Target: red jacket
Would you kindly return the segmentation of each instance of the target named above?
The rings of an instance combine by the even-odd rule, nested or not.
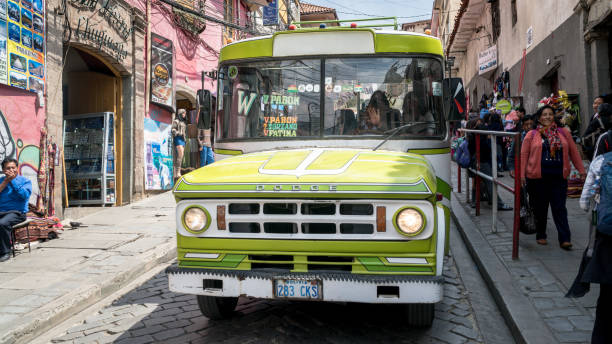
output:
[[[541,171],[542,147],[542,143],[541,134],[535,129],[527,133],[522,144],[521,151],[521,178],[537,179],[542,178]],[[563,128],[559,128],[561,142],[563,155],[563,177],[567,179],[571,170],[570,163],[570,159],[581,174],[585,174],[585,170],[579,153],[575,144],[568,131]]]

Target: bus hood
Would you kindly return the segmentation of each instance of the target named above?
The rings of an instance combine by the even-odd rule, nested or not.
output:
[[[194,171],[182,177],[175,186],[174,193],[177,200],[192,198],[396,198],[425,199],[436,193],[436,177],[429,162],[420,155],[409,153],[352,149],[327,149],[315,148],[311,149],[271,151],[246,154],[222,160]]]

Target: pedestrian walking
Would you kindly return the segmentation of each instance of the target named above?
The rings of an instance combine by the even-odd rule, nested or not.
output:
[[[596,209],[597,215],[595,239],[593,244],[591,257],[586,264],[584,271],[580,271],[572,288],[579,282],[587,284],[585,288],[588,292],[588,283],[600,283],[600,294],[598,298],[594,326],[592,336],[592,344],[612,343],[612,290],[612,237],[610,229],[612,225],[612,169],[609,165],[612,161],[612,146],[609,141],[612,137],[612,124],[610,120],[612,112],[612,105],[603,103],[599,108],[599,113],[604,121],[607,132],[599,137],[598,143],[607,142],[596,148],[595,157],[589,168],[589,172],[585,181],[580,201],[580,207],[585,211],[589,212],[592,199],[597,195],[599,199]],[[588,252],[584,252],[586,258]]]
[[[172,124],[171,130],[173,137],[173,143],[175,148],[176,154],[174,168],[174,178],[177,178],[181,176],[181,166],[183,158],[186,141],[186,131],[187,127],[186,110],[184,109],[180,109],[177,111],[177,115]]]
[[[594,156],[595,142],[601,135],[604,131],[604,125],[601,121],[599,117],[599,106],[604,103],[604,96],[599,96],[594,99],[592,106],[593,108],[593,114],[590,119],[589,123],[585,132],[582,138],[583,149],[586,156],[590,161]]]
[[[612,150],[612,132],[610,131],[612,127],[612,104],[606,103],[602,103],[598,108],[598,117],[602,125],[604,130],[604,134],[600,135],[597,140],[594,147],[593,159],[599,155]]]
[[[554,109],[546,104],[537,111],[535,119],[537,127],[526,134],[521,151],[521,182],[526,185],[535,216],[537,232],[536,237],[537,243],[541,245],[547,245],[546,225],[549,205],[551,209],[558,234],[558,239],[560,247],[566,250],[570,250],[572,246],[571,241],[571,234],[568,222],[566,205],[568,178],[570,171],[570,160],[578,170],[582,179],[586,176],[583,164],[576,146],[568,130],[557,126],[554,119]]]
[[[211,138],[211,129],[199,129],[198,136],[198,140],[200,155],[200,167],[205,166],[214,162],[214,154],[212,149]]]
[[[492,176],[491,144],[496,144],[496,140],[491,140],[487,135],[478,135],[480,142],[480,172]],[[468,128],[473,125],[475,130],[490,130],[489,126],[484,123],[490,118],[490,114],[484,115],[484,120],[479,119],[470,121],[468,124]],[[471,133],[468,137],[468,145],[470,153],[474,162],[473,165],[475,169],[476,163],[476,135]],[[482,180],[485,186],[484,190],[486,194],[489,204],[492,204],[493,197],[492,192],[492,182],[488,180]],[[507,210],[512,210],[513,208],[505,204],[497,194],[498,210],[502,211]],[[472,200],[475,200],[475,186],[472,190]],[[472,203],[472,207],[475,207],[475,203]]]
[[[519,141],[522,143],[527,133],[533,129],[534,125],[534,115],[526,115],[518,122],[517,127],[520,131],[520,136]],[[509,149],[508,156],[507,165],[510,171],[510,175],[513,177],[515,176],[514,172],[515,160],[517,154],[516,153],[515,141],[513,139]]]
[[[28,210],[28,203],[32,189],[32,185],[30,180],[22,176],[18,176],[18,163],[16,159],[11,158],[7,158],[3,160],[1,165],[4,176],[0,178],[0,262],[6,261],[10,259],[10,247],[12,226],[26,220],[25,214]]]

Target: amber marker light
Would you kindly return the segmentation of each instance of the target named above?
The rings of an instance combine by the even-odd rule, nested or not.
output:
[[[376,209],[376,218],[377,232],[385,232],[386,230],[386,207],[382,206],[378,206]]]
[[[226,230],[226,207],[223,205],[218,205],[217,208],[217,224],[218,230]]]

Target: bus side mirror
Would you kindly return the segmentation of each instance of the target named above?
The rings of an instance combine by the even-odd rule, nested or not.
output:
[[[197,108],[199,112],[198,117],[198,129],[210,129],[211,125],[211,118],[212,108],[211,95],[210,91],[201,89],[197,91]]]
[[[443,83],[444,87],[444,97],[446,113],[446,121],[460,121],[466,118],[466,99],[465,90],[463,86],[463,82],[461,78],[446,78]]]

